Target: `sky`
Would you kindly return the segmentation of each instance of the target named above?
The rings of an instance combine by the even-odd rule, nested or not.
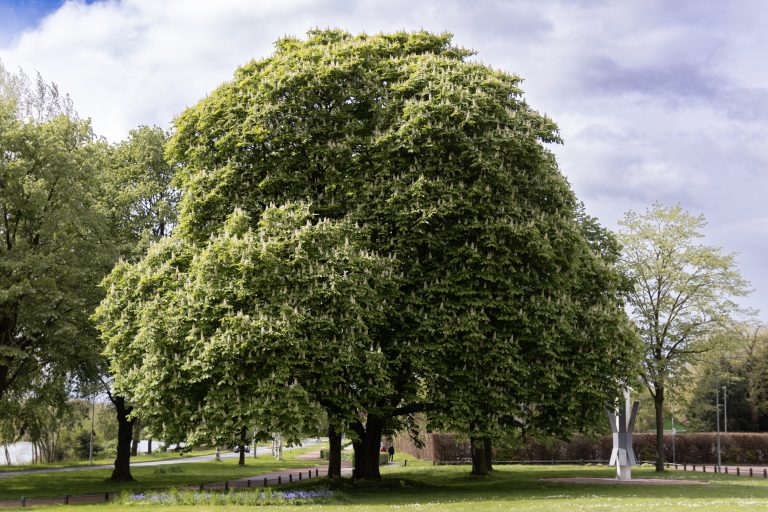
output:
[[[613,230],[626,210],[643,211],[655,201],[704,215],[708,222],[703,243],[737,254],[738,265],[754,291],[740,303],[762,311],[758,317],[768,322],[768,274],[763,257],[768,253],[768,81],[768,3],[763,0],[691,0],[473,0],[366,0],[353,2],[337,0],[104,0],[88,1],[34,0],[22,1],[0,0],[0,60],[9,71],[39,72],[70,95],[80,116],[91,118],[95,132],[114,142],[124,139],[130,129],[146,123],[170,129],[173,118],[231,77],[238,66],[270,54],[275,40],[285,35],[302,36],[309,28],[343,28],[353,33],[424,29],[454,34],[454,43],[477,51],[476,60],[522,77],[526,102],[558,123],[565,144],[552,147],[562,171],[589,212]]]

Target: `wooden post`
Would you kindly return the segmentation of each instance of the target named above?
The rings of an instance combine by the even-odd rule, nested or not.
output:
[[[105,495],[105,502],[108,502],[109,500],[109,492],[106,492]]]
[[[282,476],[278,475],[278,485],[282,484],[281,483],[281,477]]]
[[[320,476],[318,474],[318,470],[316,467],[315,471],[315,475],[316,477]]]
[[[247,488],[250,488],[251,486],[251,481],[249,478],[247,481]]]
[[[749,476],[752,477],[753,475],[753,469],[751,466],[749,469]]]
[[[740,476],[740,467],[738,467],[737,466],[736,471],[737,476]]]
[[[292,474],[289,474],[289,482],[292,482]]]
[[[268,483],[267,480],[266,476],[263,481],[263,487],[265,487],[266,488]]]
[[[69,496],[70,495],[66,494],[64,496],[64,504],[69,504]]]

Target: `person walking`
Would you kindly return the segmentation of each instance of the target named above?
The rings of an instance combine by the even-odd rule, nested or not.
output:
[[[389,459],[390,463],[394,461],[394,456],[395,450],[393,445],[390,445],[388,449]]]

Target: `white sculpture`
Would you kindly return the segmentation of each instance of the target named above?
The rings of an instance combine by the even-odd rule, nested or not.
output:
[[[631,466],[637,464],[636,457],[633,449],[632,440],[634,425],[640,403],[636,401],[631,406],[629,389],[625,389],[624,393],[625,399],[625,403],[619,407],[618,415],[611,411],[607,411],[608,417],[613,433],[613,447],[609,463],[616,466],[616,478],[619,480],[631,480]]]

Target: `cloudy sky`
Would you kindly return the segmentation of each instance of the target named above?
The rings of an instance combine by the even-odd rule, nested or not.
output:
[[[656,200],[669,205],[677,203],[708,218],[705,242],[738,253],[740,268],[755,290],[742,304],[761,309],[760,317],[768,322],[768,275],[763,257],[768,253],[768,37],[768,3],[763,0],[666,0],[473,0],[403,0],[346,2],[339,0],[108,0],[104,1],[0,0],[0,59],[9,70],[37,71],[69,93],[82,117],[91,117],[95,131],[115,142],[126,137],[128,130],[141,124],[155,124],[169,129],[173,117],[230,77],[237,66],[270,53],[273,41],[284,35],[301,35],[310,27],[340,27],[355,33],[423,29],[454,32],[456,44],[476,50],[480,61],[523,77],[527,101],[559,123],[565,144],[554,148],[563,171],[590,212],[612,229],[627,209],[643,210]]]

